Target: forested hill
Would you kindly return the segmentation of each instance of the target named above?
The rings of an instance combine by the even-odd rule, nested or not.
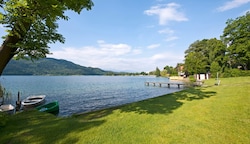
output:
[[[86,67],[75,64],[69,61],[59,59],[49,58],[43,58],[45,59],[40,59],[36,61],[20,60],[11,60],[6,67],[3,72],[3,75],[104,75],[110,72],[106,71],[105,71],[98,68]]]

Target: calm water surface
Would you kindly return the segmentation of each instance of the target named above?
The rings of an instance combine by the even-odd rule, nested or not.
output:
[[[167,88],[163,88],[150,86],[145,86],[145,81],[156,82],[167,82],[170,80],[166,78],[160,78],[149,76],[1,76],[0,79],[1,84],[5,87],[8,92],[11,92],[12,96],[12,103],[14,104],[17,99],[17,95],[18,91],[21,92],[21,100],[31,95],[46,94],[46,103],[56,100],[59,102],[60,108],[59,116],[69,116],[75,113],[79,113],[91,111],[100,109],[124,104],[142,100],[174,92],[181,90],[176,87]]]

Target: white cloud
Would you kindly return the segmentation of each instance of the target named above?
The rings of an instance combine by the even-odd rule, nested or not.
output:
[[[124,55],[130,54],[134,54],[139,53],[138,50],[130,50],[132,49],[131,46],[130,46],[126,44],[109,44],[104,42],[106,41],[97,41],[98,45],[97,47],[87,46],[80,48],[64,48],[60,50],[54,51],[52,51],[53,55],[52,57],[58,58],[65,59],[75,62],[78,64],[88,66],[101,66],[102,62],[108,62],[113,58],[120,57]]]
[[[165,52],[161,53],[155,54],[149,59],[154,60],[160,60],[169,59],[167,60],[174,59],[179,59],[177,60],[183,59],[178,55],[174,54],[170,52]]]
[[[102,40],[98,40],[97,42],[97,46],[85,46],[81,48],[71,48],[73,47],[63,48],[59,50],[50,51],[54,54],[49,57],[51,57],[61,59],[65,59],[73,62],[80,65],[85,66],[96,67],[101,68],[107,70],[129,70],[134,69],[128,65],[133,61],[128,57],[130,57],[135,56],[140,54],[143,52],[139,49],[133,49],[130,45],[119,43],[121,44],[116,44],[106,43],[106,42]]]
[[[174,30],[172,30],[168,28],[160,30],[157,32],[161,34],[166,34],[170,35],[174,34]]]
[[[226,2],[223,6],[222,6],[218,8],[216,9],[221,12],[229,10],[235,8],[239,7],[250,2],[250,0],[233,0],[231,1]]]
[[[159,24],[161,25],[165,25],[170,21],[178,21],[178,22],[182,21],[186,21],[189,19],[185,17],[184,13],[178,11],[178,8],[180,8],[180,5],[175,3],[170,3],[168,4],[153,6],[148,10],[145,10],[144,12],[145,14],[150,16],[153,15],[157,15],[159,18]]]
[[[140,48],[134,48],[127,44],[115,44],[107,43],[104,41],[97,41],[97,46],[85,46],[81,48],[76,48],[70,47],[64,48],[57,50],[50,50],[54,54],[48,56],[59,59],[64,59],[75,63],[84,66],[97,67],[106,70],[120,71],[137,72],[146,71],[146,72],[150,71],[155,70],[156,66],[163,67],[166,65],[175,65],[179,62],[182,62],[182,55],[165,52],[159,54],[155,54],[152,50],[151,54],[148,54],[147,51],[144,51]],[[155,44],[156,47],[159,44]]]
[[[179,63],[183,62],[183,58],[184,56],[182,55],[169,52],[164,52],[162,53],[154,54],[151,58],[150,56],[150,60],[155,63],[155,65],[159,67],[160,68],[162,68],[166,66],[166,65],[175,66],[176,66],[177,63]]]
[[[154,60],[160,60],[165,58],[167,56],[163,54],[156,54],[152,56],[151,59]]]
[[[160,46],[160,44],[153,44],[146,47],[149,49],[154,49]]]
[[[176,36],[174,36],[174,32],[175,34],[174,30],[172,30],[168,28],[160,30],[157,32],[160,34],[166,34],[167,36],[168,37],[164,40],[168,42],[171,41],[178,39],[178,37]]]
[[[100,49],[103,53],[111,55],[115,55],[120,56],[118,55],[123,55],[130,52],[131,51],[131,47],[129,45],[125,44],[113,44],[99,43],[99,44]]]
[[[133,49],[132,52],[133,55],[137,55],[142,53],[142,50],[140,49]]]
[[[177,36],[172,36],[168,37],[165,41],[167,41],[167,42],[179,39]]]
[[[105,41],[103,40],[98,40],[97,43],[100,44],[105,43]]]

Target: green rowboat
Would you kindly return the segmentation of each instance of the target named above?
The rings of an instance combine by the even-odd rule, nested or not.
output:
[[[41,106],[36,107],[36,109],[42,112],[46,112],[54,114],[57,114],[59,111],[59,106],[58,101],[55,101]]]

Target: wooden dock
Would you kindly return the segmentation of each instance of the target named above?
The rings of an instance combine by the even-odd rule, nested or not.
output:
[[[168,82],[145,82],[145,85],[148,86],[153,85],[151,86],[156,86],[163,87],[164,85],[168,87],[169,89],[170,87],[170,85],[177,85],[178,88],[181,88],[179,87],[186,85],[184,83],[180,83]]]

